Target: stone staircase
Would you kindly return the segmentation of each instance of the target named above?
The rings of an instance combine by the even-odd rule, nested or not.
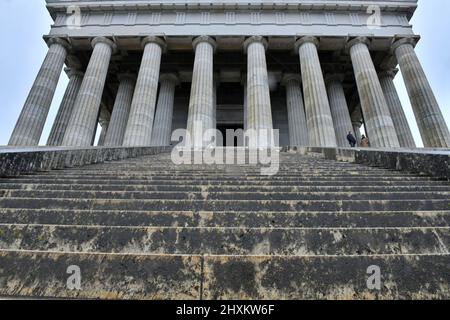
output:
[[[173,165],[168,154],[150,156],[71,169],[26,175],[15,178],[0,179],[0,297],[137,299],[423,299],[450,298],[450,182],[377,168],[325,160],[315,155],[303,156],[293,153],[282,153],[280,172],[273,177],[261,176],[258,166],[239,166]],[[367,286],[371,266],[377,266],[381,273],[381,289]],[[67,287],[71,266],[79,267],[82,288]]]

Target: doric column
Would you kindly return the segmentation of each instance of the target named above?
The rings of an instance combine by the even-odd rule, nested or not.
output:
[[[170,145],[171,140],[173,116],[174,105],[175,89],[179,81],[178,77],[174,74],[162,74],[160,77],[160,89],[153,129],[152,138],[152,145],[157,146],[166,146]]]
[[[64,95],[57,114],[52,127],[47,143],[48,146],[61,146],[73,109],[83,78],[84,73],[73,68],[66,68],[66,72],[69,78],[69,82]]]
[[[309,142],[312,146],[323,147],[335,147],[337,143],[328,99],[318,53],[318,47],[319,43],[316,37],[304,37],[296,42],[296,51],[298,51],[300,59],[305,105],[305,109],[309,134]]]
[[[119,86],[112,112],[111,118],[106,136],[104,146],[122,146],[127,123],[128,121],[136,80],[135,76],[131,74],[122,74],[118,76],[119,82]]]
[[[416,145],[405,114],[399,97],[395,86],[393,81],[395,76],[395,70],[390,70],[388,71],[384,71],[379,74],[380,83],[384,93],[394,125],[400,145],[400,147],[409,148],[415,148]]]
[[[299,75],[291,74],[285,74],[283,77],[282,83],[286,88],[286,96],[288,117],[290,144],[292,146],[309,146],[309,138],[302,94],[301,89],[301,78]]]
[[[192,84],[189,108],[189,112],[187,126],[187,131],[191,134],[192,143],[193,148],[204,147],[211,141],[203,141],[203,137],[206,130],[212,128],[213,122],[213,106],[214,102],[213,91],[213,61],[216,44],[215,40],[207,36],[201,36],[193,40],[193,45],[195,52],[195,59],[193,73]]]
[[[220,85],[220,75],[218,74],[214,74],[213,83],[213,114],[212,129],[216,130],[217,128],[217,92]]]
[[[39,142],[48,114],[60,76],[69,48],[69,44],[64,40],[57,38],[50,38],[48,42],[49,49],[43,63],[31,89],[24,105],[21,113],[11,136],[9,143],[10,146],[37,146]]]
[[[247,85],[247,77],[244,77],[241,82],[243,86],[243,118],[244,116],[243,124],[244,130],[245,132],[248,128],[248,104]]]
[[[401,70],[410,99],[423,142],[425,147],[446,148],[450,148],[450,133],[434,94],[419,60],[414,49],[414,40],[410,38],[405,38],[394,43],[392,49],[396,56]]]
[[[247,130],[255,130],[259,134],[266,134],[263,132],[258,131],[260,130],[270,130],[266,133],[271,134],[273,129],[273,123],[271,105],[270,92],[266,59],[266,51],[268,44],[267,40],[260,36],[253,36],[244,41],[244,49],[248,57],[247,68]],[[265,136],[261,135],[258,146],[266,146],[268,141],[262,140]]]
[[[362,118],[362,113],[361,106],[359,105],[357,105],[353,112],[352,111],[351,118],[352,124],[355,135],[355,137],[357,141],[357,145],[359,146],[361,142],[362,137],[361,132],[361,130],[360,130],[363,123]]]
[[[386,100],[383,93],[368,47],[369,41],[367,38],[361,37],[348,42],[348,46],[350,53],[356,80],[362,108],[371,146],[376,147],[398,147],[400,146]]]
[[[107,133],[109,129],[109,122],[107,121],[102,121],[104,122],[100,122],[101,130],[100,137],[99,135],[99,140],[97,144],[99,146],[104,146]]]
[[[351,120],[343,86],[342,82],[344,79],[343,75],[336,74],[334,75],[330,75],[326,77],[326,84],[328,96],[329,101],[336,135],[337,145],[340,147],[348,147],[349,143],[347,139],[348,132],[353,132],[353,126]]]
[[[144,51],[134,94],[128,122],[126,129],[124,140],[124,146],[150,146],[151,143],[156,104],[162,54],[166,47],[165,41],[157,37],[146,37],[142,43]]]
[[[74,106],[73,112],[68,125],[63,141],[63,146],[89,146],[95,133],[100,106],[111,57],[117,46],[109,39],[102,37],[97,37],[92,42],[93,51]]]

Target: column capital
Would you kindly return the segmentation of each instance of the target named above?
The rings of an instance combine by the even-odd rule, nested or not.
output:
[[[349,51],[354,45],[359,44],[365,44],[368,48],[371,44],[371,42],[369,38],[365,37],[358,37],[348,41],[346,45],[346,51]]]
[[[213,48],[214,52],[215,52],[217,48],[217,44],[214,38],[213,38],[209,36],[204,35],[197,37],[193,40],[192,44],[195,52],[197,45],[203,42],[209,43]]]
[[[48,46],[49,47],[54,44],[58,44],[62,46],[68,51],[69,51],[73,48],[72,47],[68,41],[62,38],[58,37],[50,37],[46,42]]]
[[[125,80],[130,80],[135,83],[137,78],[136,75],[132,73],[128,73],[124,72],[126,73],[119,73],[117,76],[118,80],[121,82]]]
[[[341,83],[343,82],[345,78],[345,74],[341,73],[329,73],[331,74],[326,74],[324,77],[325,84],[327,85],[331,82],[337,82]]]
[[[143,38],[141,42],[141,47],[144,49],[148,43],[154,43],[160,46],[163,52],[166,52],[167,50],[167,46],[166,42],[162,38],[154,36],[148,36],[144,38]]]
[[[416,39],[412,37],[405,37],[394,42],[391,46],[391,51],[394,55],[396,50],[396,49],[403,45],[411,45],[414,47],[415,47],[417,43],[417,39]]]
[[[112,51],[114,54],[117,50],[117,45],[111,40],[105,37],[96,37],[91,41],[91,45],[93,48],[99,43],[104,43],[110,46],[112,50]]]
[[[286,73],[282,75],[281,85],[286,86],[290,82],[298,82],[299,86],[302,82],[302,80],[300,75],[299,74],[291,73]]]
[[[64,69],[64,70],[69,78],[70,78],[74,76],[79,76],[83,77],[84,76],[84,72],[81,71],[77,68],[72,67],[68,67]]]
[[[173,73],[162,73],[160,76],[160,83],[165,82],[170,82],[175,84],[176,85],[180,84],[180,80],[177,74]]]
[[[311,43],[315,45],[318,50],[320,42],[318,38],[313,36],[305,36],[303,37],[298,39],[295,43],[295,50],[297,53],[299,49],[303,44],[307,43]]]
[[[378,76],[381,78],[384,77],[388,77],[392,79],[394,79],[396,75],[399,70],[396,68],[391,68],[393,69],[380,70],[382,71],[378,72]]]
[[[246,52],[247,54],[248,47],[253,43],[261,43],[264,47],[265,50],[267,50],[268,46],[268,42],[264,37],[260,36],[254,36],[247,38],[244,42],[243,46],[245,54]]]

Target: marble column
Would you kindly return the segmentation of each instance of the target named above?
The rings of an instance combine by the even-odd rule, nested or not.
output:
[[[243,117],[244,115],[243,124],[244,130],[245,132],[248,128],[248,109],[247,83],[246,76],[245,79],[242,80],[243,90]]]
[[[369,51],[369,46],[370,42],[367,38],[361,37],[350,41],[347,45],[349,49],[357,85],[366,126],[370,140],[371,147],[380,147],[395,148],[400,146],[394,126],[384,94]]]
[[[387,70],[389,71],[384,71],[379,74],[380,83],[384,93],[394,125],[400,145],[400,147],[407,148],[417,148],[405,114],[399,97],[395,86],[393,81],[395,76],[395,70]]]
[[[128,122],[125,133],[124,140],[124,146],[151,146],[152,135],[155,112],[162,54],[166,48],[165,41],[157,37],[146,37],[142,42],[144,51],[134,94]]]
[[[131,106],[136,81],[136,77],[131,74],[121,74],[118,76],[119,82],[119,86],[114,105],[108,130],[105,139],[104,146],[122,146],[127,123]]]
[[[64,95],[57,114],[52,127],[47,143],[48,146],[61,146],[63,141],[64,136],[70,119],[77,96],[83,80],[84,73],[74,68],[66,68],[65,70],[69,78],[69,82]]]
[[[220,85],[220,75],[218,74],[214,74],[213,87],[213,114],[212,129],[216,130],[217,128],[217,92]]]
[[[392,49],[398,61],[405,83],[420,132],[425,147],[434,148],[450,148],[450,133],[437,101],[423,69],[414,49],[415,40],[410,38],[405,38],[394,43]]]
[[[157,146],[169,146],[171,142],[173,116],[175,92],[176,87],[179,82],[177,75],[169,73],[160,75],[160,89],[152,135],[152,145]]]
[[[331,110],[336,137],[338,147],[349,147],[349,143],[347,139],[348,132],[353,132],[353,127],[345,94],[343,86],[344,75],[334,74],[326,77],[326,84],[328,96],[329,101]]]
[[[288,116],[289,133],[290,143],[291,146],[309,146],[309,137],[305,112],[304,107],[303,96],[301,90],[301,76],[294,74],[285,74],[282,79],[282,83],[286,88],[286,96]]]
[[[56,38],[50,38],[47,43],[49,47],[47,54],[30,91],[9,141],[9,146],[38,146],[48,114],[54,95],[66,57],[70,48],[68,42],[62,39]]]
[[[313,37],[303,37],[296,42],[296,50],[299,54],[300,58],[306,118],[307,118],[307,125],[309,133],[309,144],[313,146],[322,147],[336,147],[337,143],[330,108],[321,66],[318,53],[318,48],[319,42],[317,38]]]
[[[216,47],[216,43],[213,38],[206,36],[201,36],[193,40],[193,45],[195,52],[195,57],[190,100],[187,126],[187,130],[191,136],[191,143],[193,148],[202,148],[207,146],[212,141],[203,141],[204,133],[213,126],[213,109],[214,105],[213,84],[214,80],[213,69],[213,64],[214,54]]]
[[[269,143],[268,139],[273,139],[269,136],[265,137],[265,133],[272,135],[273,124],[270,93],[266,57],[266,51],[268,43],[265,38],[258,36],[253,36],[244,41],[244,49],[248,57],[247,68],[247,129],[256,131],[259,136],[258,147],[266,147]],[[266,132],[259,130],[267,130]]]
[[[105,121],[100,123],[101,129],[101,130],[99,138],[97,145],[98,146],[104,146],[107,133],[109,130],[109,122],[108,122]]]
[[[82,83],[74,106],[73,112],[68,125],[63,141],[63,146],[74,146],[81,147],[90,145],[97,125],[97,119],[99,112],[102,97],[111,57],[117,46],[109,39],[102,37],[97,37],[92,42],[93,51]]]
[[[358,147],[359,146],[361,142],[362,137],[361,132],[361,126],[363,125],[361,105],[357,105],[355,109],[353,111],[351,115],[351,119],[353,128],[357,142]]]

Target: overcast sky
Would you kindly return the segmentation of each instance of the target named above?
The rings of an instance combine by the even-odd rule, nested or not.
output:
[[[52,21],[46,9],[44,0],[0,0],[0,37],[2,41],[2,49],[0,53],[0,145],[7,144],[24,102],[46,54],[47,48],[41,36],[48,33]],[[419,0],[419,7],[412,21],[416,33],[421,35],[422,39],[416,49],[418,55],[436,95],[448,125],[450,123],[450,46],[447,37],[450,30],[450,25],[448,17],[450,13],[450,0]],[[422,147],[420,136],[402,79],[399,74],[395,81],[417,144]],[[41,145],[45,143],[68,81],[64,73],[57,89],[41,141]]]

